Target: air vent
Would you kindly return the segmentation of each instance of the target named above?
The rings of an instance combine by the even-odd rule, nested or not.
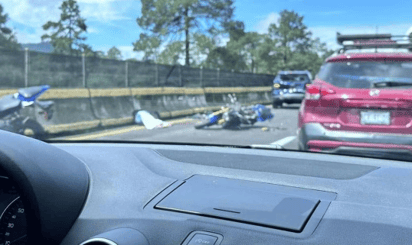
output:
[[[90,239],[80,244],[81,245],[118,245],[118,244],[114,242],[104,238],[94,238]]]
[[[138,245],[150,245],[142,233],[134,229],[126,228],[120,228],[118,229],[112,230],[98,235],[91,238],[80,244],[81,245],[131,245],[129,244]]]

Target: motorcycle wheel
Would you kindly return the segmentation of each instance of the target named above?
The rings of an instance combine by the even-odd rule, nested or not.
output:
[[[45,136],[45,132],[43,128],[40,124],[33,120],[29,119],[23,126],[21,133],[22,134],[26,136],[34,138],[39,139],[43,138]]]
[[[227,129],[239,129],[241,124],[241,123],[240,119],[236,117],[237,118],[232,118],[232,119],[226,122],[222,125],[222,128]]]
[[[210,121],[206,121],[199,124],[197,124],[193,127],[195,127],[195,129],[200,129],[204,128],[208,126],[210,126],[216,123],[211,123]]]

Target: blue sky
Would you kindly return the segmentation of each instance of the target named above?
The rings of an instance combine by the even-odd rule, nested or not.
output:
[[[412,16],[411,12],[412,0],[396,1],[381,1],[347,0],[343,1],[287,0],[235,0],[235,19],[243,21],[248,31],[266,32],[269,24],[277,21],[279,14],[283,9],[294,10],[305,17],[304,22],[316,37],[327,43],[330,48],[337,48],[335,39],[337,30],[343,34],[360,33],[375,33],[377,25],[380,33],[405,34],[412,29]],[[78,0],[82,15],[86,18],[89,29],[87,42],[96,50],[106,51],[113,46],[119,47],[125,58],[140,56],[132,50],[132,44],[138,37],[141,30],[136,23],[136,18],[140,15],[141,4],[139,0]],[[40,0],[0,0],[10,18],[9,26],[14,28],[17,33],[18,40],[23,43],[30,43],[40,42],[40,36],[45,33],[40,27],[48,20],[56,20],[60,17],[58,7],[62,1]]]

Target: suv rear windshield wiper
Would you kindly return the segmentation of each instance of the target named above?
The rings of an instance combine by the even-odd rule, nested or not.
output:
[[[371,85],[376,88],[389,87],[399,87],[408,86],[412,86],[412,84],[411,82],[407,82],[391,81],[377,81],[379,82],[375,82]]]

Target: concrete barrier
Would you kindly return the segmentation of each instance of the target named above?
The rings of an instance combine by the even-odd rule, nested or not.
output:
[[[127,88],[120,89],[90,89],[90,98],[93,112],[95,116],[101,121],[101,126],[110,126],[131,123],[133,122],[133,117],[134,105],[131,90]]]
[[[170,116],[172,117],[176,117],[181,116],[190,115],[194,113],[193,109],[189,105],[186,97],[185,90],[192,90],[189,88],[181,88],[165,87],[162,92],[163,94],[162,99],[164,107],[170,112]]]
[[[169,111],[164,107],[163,98],[162,93],[163,95],[163,88],[132,88],[131,90],[132,92],[135,109],[140,109],[149,111],[153,112],[157,112],[162,119],[168,118],[172,117]]]
[[[56,133],[79,130],[95,128],[100,125],[100,120],[94,116],[91,105],[90,96],[88,89],[50,89],[38,99],[43,100],[53,100],[55,104],[54,107],[54,113],[52,119],[47,121],[43,116],[36,113],[36,120],[45,128],[46,132],[53,134]]]
[[[204,90],[201,88],[188,88],[184,90],[185,95],[185,99],[189,108],[193,109],[193,113],[202,113],[206,111],[208,106],[207,106],[204,95]]]
[[[53,134],[62,132],[89,129],[101,126],[119,125],[133,122],[133,112],[137,110],[146,110],[159,113],[160,118],[168,118],[189,115],[195,113],[201,113],[212,110],[217,110],[222,106],[230,102],[228,94],[236,94],[238,101],[244,104],[251,104],[258,103],[267,104],[271,103],[271,99],[270,95],[271,87],[259,87],[245,88],[241,87],[187,88],[132,88],[110,89],[51,89],[41,96],[39,100],[53,100],[55,103],[55,111],[52,119],[48,121],[36,109],[30,108],[23,111],[24,114],[34,118],[45,127],[46,132]],[[17,92],[16,88],[15,89],[0,90],[0,96]]]

